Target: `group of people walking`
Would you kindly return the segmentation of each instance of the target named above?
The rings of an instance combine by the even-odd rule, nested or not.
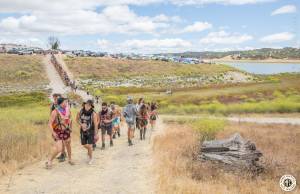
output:
[[[60,63],[59,63],[54,55],[55,54],[51,54],[51,62],[54,66],[56,70],[66,86],[70,86],[72,90],[74,90],[76,92],[77,87],[75,83],[75,81],[71,81],[71,80],[68,75],[66,71],[63,68]]]
[[[121,107],[113,103],[109,104],[103,101],[101,109],[98,113],[96,113],[93,100],[88,100],[84,102],[81,109],[76,116],[76,122],[79,126],[80,130],[80,138],[82,146],[87,150],[88,156],[87,164],[92,164],[93,158],[93,153],[100,135],[101,137],[101,150],[105,149],[106,145],[105,139],[107,135],[109,138],[109,145],[111,148],[114,144],[113,138],[114,139],[121,136],[121,123],[124,119],[127,125],[127,129],[128,145],[132,147],[135,130],[139,128],[140,134],[140,139],[145,140],[149,121],[152,130],[154,130],[156,121],[158,117],[156,103],[145,103],[144,99],[140,98],[137,104],[134,104],[134,99],[131,97],[127,97],[127,104],[121,111]],[[75,165],[72,159],[71,140],[71,135],[73,126],[70,107],[67,99],[62,97],[60,94],[53,94],[53,103],[51,106],[51,112],[49,122],[49,126],[51,130],[52,136],[55,142],[51,154],[46,163],[46,168],[51,168],[53,160],[60,154],[59,161],[65,161],[67,155],[69,165]]]

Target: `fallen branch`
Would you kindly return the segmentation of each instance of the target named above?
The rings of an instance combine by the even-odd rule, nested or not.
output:
[[[227,139],[223,140],[204,141],[201,148],[200,160],[216,161],[227,165],[228,166],[238,169],[246,169],[257,172],[261,172],[263,168],[258,164],[259,159],[262,155],[261,151],[256,150],[255,144],[242,138],[240,134],[236,133],[231,137]]]

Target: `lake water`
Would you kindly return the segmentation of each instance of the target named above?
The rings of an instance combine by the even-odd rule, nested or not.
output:
[[[223,62],[223,64],[227,64],[241,70],[243,70],[250,73],[259,74],[274,74],[283,73],[300,72],[300,64],[292,63],[264,63],[244,62]]]

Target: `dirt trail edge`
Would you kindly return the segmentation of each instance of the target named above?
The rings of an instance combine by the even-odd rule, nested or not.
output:
[[[67,194],[85,194],[95,193],[99,194],[106,193],[113,194],[126,193],[130,194],[137,193],[139,194],[144,193],[148,194],[155,193],[155,185],[156,177],[153,171],[152,141],[149,141],[150,134],[149,132],[146,141],[141,141],[135,138],[134,145],[128,148],[126,134],[126,125],[122,126],[122,136],[114,141],[115,145],[112,147],[107,147],[105,151],[97,148],[94,154],[94,160],[92,165],[86,164],[87,156],[86,151],[80,146],[78,141],[73,143],[73,158],[77,165],[71,166],[66,162],[62,163],[54,163],[53,169],[47,171],[44,167],[44,161],[35,164],[18,171],[10,177],[3,177],[0,181],[0,194],[31,194],[33,193],[58,194],[62,193]],[[163,131],[164,125],[159,119],[156,130],[151,133],[151,140],[156,135]],[[138,137],[138,131],[136,131],[136,137]]]

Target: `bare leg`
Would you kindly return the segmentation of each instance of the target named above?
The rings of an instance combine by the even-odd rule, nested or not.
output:
[[[51,168],[52,166],[52,162],[56,157],[62,150],[62,141],[58,140],[60,141],[56,141],[52,148],[52,152],[46,163],[46,168]]]
[[[145,141],[145,137],[147,128],[145,125],[143,132],[143,138]]]
[[[59,141],[56,141],[52,148],[52,152],[50,158],[49,157],[49,162],[52,162],[57,155],[61,152],[62,152],[62,143],[63,145],[62,141],[58,140]]]
[[[89,158],[89,164],[91,164],[92,160],[93,146],[92,144],[87,144],[83,146],[87,149]]]
[[[74,161],[73,163],[72,158],[71,144],[71,140],[69,137],[69,139],[64,141],[68,155],[68,158],[69,164],[74,165]]]
[[[101,149],[105,149],[105,131],[104,134],[101,130],[101,135],[102,145]]]

